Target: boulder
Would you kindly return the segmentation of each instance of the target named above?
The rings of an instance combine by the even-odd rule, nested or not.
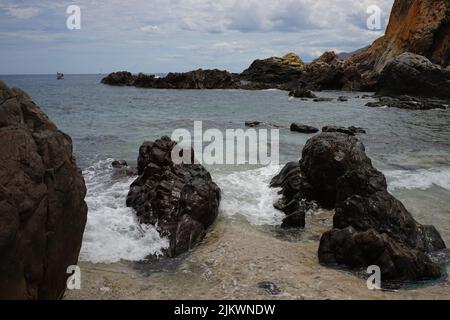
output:
[[[282,199],[277,203],[276,208],[281,209],[289,208],[288,213],[295,213],[303,203],[316,202],[325,208],[334,208],[333,230],[323,235],[319,252],[319,260],[325,264],[344,264],[350,267],[366,267],[378,262],[389,279],[403,280],[434,279],[440,276],[440,267],[428,257],[428,254],[447,248],[438,231],[432,226],[425,226],[418,223],[401,203],[387,191],[387,184],[384,175],[373,167],[371,161],[366,155],[364,145],[356,138],[348,134],[336,133],[322,133],[311,138],[306,144],[299,164],[289,163],[272,181],[271,186],[281,188]],[[401,270],[405,265],[412,269],[407,271]]]
[[[73,156],[71,138],[59,130],[36,104],[24,93],[17,89],[11,89],[0,81],[0,228],[0,299],[58,299],[63,297],[66,288],[67,268],[77,263],[87,216],[87,207],[84,199],[86,192],[84,180]]]
[[[297,87],[289,92],[289,96],[296,98],[303,98],[312,99],[317,98],[317,96],[309,90],[306,89],[302,87]]]
[[[403,246],[384,233],[380,234],[372,228],[366,231],[356,231],[352,226],[344,229],[334,229],[325,233],[321,238],[319,250],[319,262],[324,265],[335,265],[344,264],[353,269],[367,268],[368,266],[375,265],[380,267],[382,280],[410,281],[414,281],[439,278],[441,275],[440,266],[432,262],[427,255],[420,251]]]
[[[450,71],[432,63],[425,57],[410,53],[404,53],[388,63],[381,73],[378,85],[378,95],[396,96],[401,95],[407,95],[427,98],[450,99]]]
[[[296,132],[310,134],[319,132],[319,129],[311,126],[301,124],[293,123],[292,122],[290,129],[292,132]]]
[[[301,59],[296,55],[292,53],[290,53],[282,57],[273,57],[263,60],[257,60],[253,62],[249,68],[242,72],[240,76],[241,80],[248,81],[255,83],[269,84],[273,87],[297,81],[300,77],[305,69],[305,65]]]
[[[213,181],[208,171],[201,164],[195,164],[193,152],[189,150],[181,150],[176,143],[166,136],[154,142],[146,142],[140,147],[138,161],[138,171],[139,177],[132,183],[127,199],[127,205],[135,210],[140,223],[155,225],[162,237],[169,237],[170,247],[166,254],[170,257],[175,257],[190,250],[203,239],[207,230],[213,223],[217,217],[221,195],[220,189]],[[191,152],[190,163],[177,164],[172,161],[172,152],[177,153]]]

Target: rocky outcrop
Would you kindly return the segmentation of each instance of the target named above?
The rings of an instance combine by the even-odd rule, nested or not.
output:
[[[302,124],[294,123],[292,123],[290,129],[292,132],[296,132],[310,134],[319,132],[319,129],[314,127]]]
[[[136,77],[131,74],[130,72],[125,71],[121,71],[119,72],[115,72],[110,74],[106,77],[101,80],[101,83],[108,85],[115,86],[129,86],[133,85],[136,78]]]
[[[119,72],[110,74],[101,81],[103,84],[119,86],[132,86],[142,88],[169,89],[231,89],[238,88],[239,82],[236,76],[228,72],[215,69],[213,70],[206,70],[198,69],[198,70],[182,73],[170,73],[165,77],[159,78],[153,75],[140,74],[134,75],[128,72]]]
[[[429,258],[428,254],[445,248],[444,242],[434,227],[420,225],[399,201],[388,192],[385,176],[373,167],[361,142],[353,136],[339,133],[323,133],[310,139],[303,150],[300,164],[290,163],[272,181],[272,187],[282,187],[281,193],[283,197],[275,206],[280,209],[289,208],[293,213],[307,201],[315,201],[323,207],[336,209],[333,221],[334,229],[324,234],[321,240],[318,259],[324,264],[344,264],[352,268],[360,268],[378,264],[387,279],[406,280],[416,280],[440,277],[440,267]],[[411,270],[403,270],[407,265]]]
[[[293,89],[289,92],[289,96],[296,98],[314,99],[318,97],[314,94],[314,93],[307,89],[299,86],[299,87]]]
[[[135,209],[138,218],[141,223],[155,225],[162,236],[170,239],[170,247],[166,254],[172,258],[188,251],[204,238],[207,229],[213,224],[217,216],[221,195],[220,189],[213,181],[208,171],[202,165],[186,163],[177,164],[172,161],[172,152],[182,153],[191,151],[177,149],[177,144],[168,137],[164,137],[154,142],[146,142],[139,148],[138,171],[139,177],[132,183],[127,199],[127,205]],[[194,163],[193,153],[189,162]]]
[[[367,49],[355,54],[349,59],[351,64],[354,64],[361,73],[366,79],[380,73],[388,63],[403,53],[409,52],[424,56],[434,63],[446,68],[450,63],[450,7],[447,0],[395,0],[392,10],[389,22],[385,35],[377,40]]]
[[[280,85],[298,81],[305,68],[305,64],[297,55],[290,53],[282,57],[273,57],[263,60],[257,60],[252,63],[250,67],[243,72],[240,76],[241,80],[253,82],[253,83],[268,84],[273,87],[276,87]]]
[[[443,68],[438,65],[432,63],[425,57],[410,53],[404,53],[399,56],[387,64],[381,73],[378,85],[378,95],[396,96],[399,95],[409,95],[424,98],[450,99],[450,71]]]
[[[66,289],[67,267],[77,264],[87,215],[87,207],[84,199],[86,192],[84,181],[73,157],[71,138],[59,130],[25,93],[17,89],[10,89],[4,83],[0,82],[0,242],[0,299],[61,299]]]

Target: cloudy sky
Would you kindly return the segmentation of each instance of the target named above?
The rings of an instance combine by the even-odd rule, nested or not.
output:
[[[328,49],[340,52],[348,52],[365,46],[384,33],[393,0],[174,0],[76,0],[72,1],[58,0],[0,0],[0,74],[20,74],[53,73],[59,70],[68,73],[106,73],[118,70],[150,72],[186,71],[197,68],[218,68],[238,72],[246,68],[254,59],[294,52],[300,55],[305,61],[309,61]],[[378,5],[381,11],[382,30],[367,30],[367,8],[371,5]],[[69,30],[65,24],[69,15],[65,12],[69,5],[78,5],[81,9],[81,30]]]

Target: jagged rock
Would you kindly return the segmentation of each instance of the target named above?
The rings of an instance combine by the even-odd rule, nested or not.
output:
[[[295,212],[301,203],[315,201],[325,208],[335,208],[335,215],[333,219],[334,230],[324,234],[319,252],[319,258],[322,263],[337,263],[355,267],[364,267],[379,262],[383,272],[391,279],[410,280],[440,277],[440,267],[429,258],[428,254],[445,248],[445,244],[436,229],[431,226],[424,226],[418,223],[400,202],[389,193],[384,175],[373,167],[371,160],[367,157],[363,144],[353,136],[340,133],[322,133],[308,140],[303,150],[300,164],[290,163],[272,180],[271,187],[281,187],[282,198],[276,207],[280,209],[289,208],[288,212]],[[413,269],[406,271],[400,270],[404,264]]]
[[[8,88],[4,83],[0,81],[0,228],[0,299],[61,299],[66,289],[67,267],[77,264],[87,215],[87,207],[84,199],[86,192],[84,180],[73,157],[71,138],[62,132],[52,123],[41,109],[21,90]]]
[[[243,72],[239,77],[243,80],[255,83],[270,84],[272,88],[282,84],[298,81],[305,68],[305,64],[303,62],[297,55],[291,53],[281,57],[273,57],[263,60],[257,60],[252,63],[250,67]]]
[[[351,268],[358,268],[367,267],[373,265],[380,267],[382,280],[402,280],[413,281],[439,278],[441,274],[440,266],[432,262],[427,255],[420,251],[405,247],[392,239],[386,233],[380,234],[372,228],[366,231],[358,232],[352,226],[344,229],[334,229],[325,233],[321,239],[319,250],[319,260],[322,265],[335,265],[344,264]]]
[[[410,53],[404,53],[388,63],[381,73],[378,85],[378,95],[396,96],[397,95],[408,95],[427,98],[450,99],[450,71],[432,63],[425,57]]]
[[[294,123],[292,124],[291,125],[290,130],[293,132],[305,133],[308,134],[315,133],[319,132],[319,129],[311,126],[300,124]]]
[[[245,126],[248,127],[256,127],[260,125],[262,123],[258,121],[247,121],[246,123],[245,121]]]
[[[189,250],[202,240],[207,230],[213,223],[217,217],[220,200],[220,189],[213,181],[208,171],[201,165],[187,163],[177,164],[172,161],[172,152],[177,153],[191,152],[190,162],[194,163],[194,156],[191,150],[179,150],[177,144],[168,137],[164,137],[154,142],[146,142],[139,148],[138,171],[139,177],[132,183],[127,199],[127,205],[135,209],[138,218],[141,223],[155,225],[162,236],[169,237],[170,247],[167,253],[169,257],[175,257]]]

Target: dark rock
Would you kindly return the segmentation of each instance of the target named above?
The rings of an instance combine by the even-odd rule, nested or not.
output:
[[[365,105],[368,107],[375,108],[388,107],[393,108],[397,108],[409,110],[421,110],[446,109],[450,105],[450,101],[422,98],[418,98],[404,95],[397,97],[380,97],[378,101],[374,102],[370,102]]]
[[[251,122],[245,122],[245,126],[248,127],[256,127],[260,125],[262,123],[258,121],[253,121]]]
[[[295,98],[303,98],[312,99],[317,98],[317,96],[309,90],[306,89],[301,87],[299,87],[290,91],[289,96],[291,96]]]
[[[432,262],[428,256],[421,251],[406,247],[394,240],[385,233],[380,234],[372,228],[366,231],[356,231],[352,226],[344,229],[334,229],[325,233],[321,238],[319,250],[319,260],[321,264],[328,265],[333,265],[344,264],[351,268],[366,268],[372,265],[380,266],[382,280],[396,280],[413,281],[439,278],[441,274],[440,266]]]
[[[310,139],[303,149],[302,158],[298,167],[293,163],[288,164],[272,181],[272,187],[282,187],[280,204],[289,204],[290,212],[300,207],[300,202],[309,203],[316,201],[325,208],[336,208],[333,223],[335,229],[323,235],[319,252],[319,260],[325,264],[344,264],[352,267],[363,267],[378,263],[387,279],[412,280],[440,277],[440,267],[428,258],[428,254],[445,248],[445,244],[436,229],[431,226],[424,226],[418,223],[400,202],[388,193],[385,176],[373,167],[371,160],[367,157],[363,144],[353,136],[339,133],[323,133]],[[295,200],[299,202],[297,205],[290,203]],[[283,210],[282,205],[277,206]]]
[[[170,247],[167,253],[169,257],[175,257],[193,248],[204,236],[208,227],[212,225],[218,214],[220,199],[220,189],[213,181],[208,171],[200,164],[175,164],[172,160],[171,154],[176,151],[177,145],[166,136],[154,142],[145,142],[140,148],[138,162],[138,170],[139,176],[131,185],[127,200],[127,205],[135,209],[140,223],[156,225],[161,235],[169,237]],[[194,163],[194,156],[192,150],[182,150],[182,152],[191,152],[190,162]]]
[[[329,102],[333,101],[333,98],[316,98],[312,100],[315,102]]]
[[[120,72],[115,72],[110,74],[106,77],[101,80],[101,83],[108,85],[115,86],[129,86],[133,85],[136,77],[131,74],[130,72],[122,71]]]
[[[128,167],[128,165],[126,161],[124,160],[117,160],[113,161],[111,165],[112,165],[113,168],[117,169],[121,169],[125,167]]]
[[[270,282],[264,281],[266,282],[262,282],[258,283],[258,288],[263,289],[269,294],[274,295],[278,295],[282,292],[281,291],[277,286],[277,285],[272,282]]]
[[[353,136],[356,134],[361,133],[366,133],[366,131],[362,128],[351,126],[347,128],[343,127],[330,126],[326,126],[322,128],[322,132],[328,133],[335,132],[341,133]]]
[[[71,138],[59,130],[30,98],[19,89],[10,89],[0,81],[0,228],[0,299],[61,299],[66,289],[67,268],[72,265],[77,265],[87,214],[87,207],[84,199],[86,192],[84,180],[73,156]]]
[[[340,102],[347,102],[348,100],[348,98],[344,96],[339,96],[337,100]]]
[[[140,73],[137,77],[128,72],[119,72],[110,74],[102,80],[102,84],[113,85],[120,85],[133,86],[141,88],[174,89],[233,89],[239,87],[239,80],[236,76],[228,72],[215,69],[213,70],[206,70],[198,69],[198,70],[182,73],[169,73],[166,77],[158,78],[153,75],[147,75]]]
[[[297,132],[304,133],[308,134],[320,132],[318,131],[320,130],[314,127],[301,124],[300,124],[292,123],[290,129],[293,132]]]
[[[388,96],[408,95],[427,98],[450,99],[450,71],[432,63],[426,58],[422,56],[410,53],[404,53],[399,56],[387,64],[381,73],[378,85],[378,94]]]
[[[301,210],[293,213],[288,216],[284,219],[282,223],[281,228],[285,229],[294,228],[304,228],[305,226],[306,212],[305,212]]]

